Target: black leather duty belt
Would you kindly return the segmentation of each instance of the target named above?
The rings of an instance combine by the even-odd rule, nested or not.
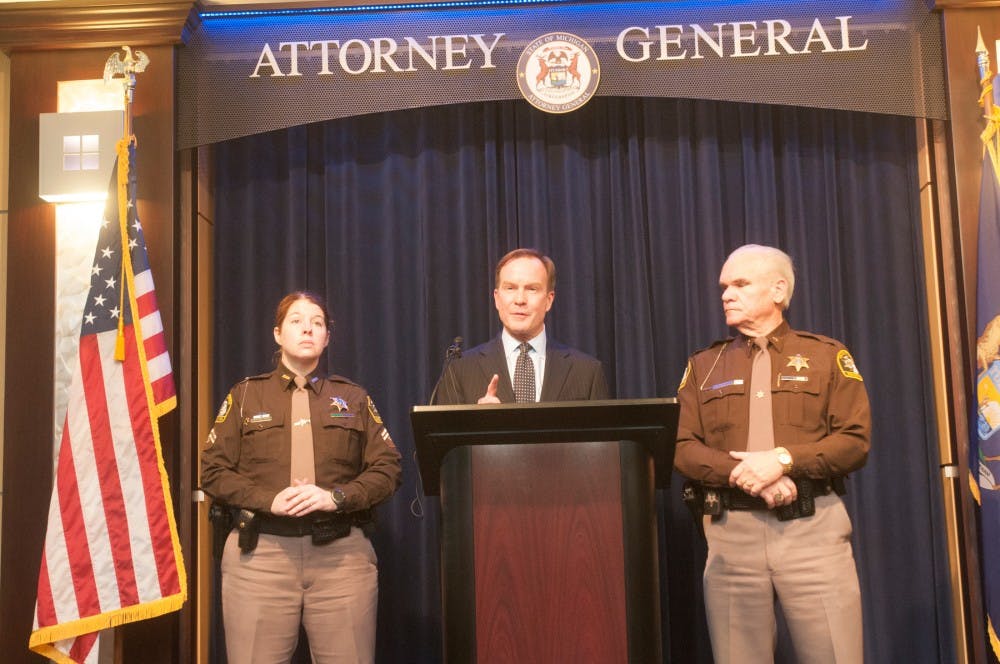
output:
[[[707,515],[718,517],[726,510],[749,511],[765,511],[770,509],[763,498],[753,496],[739,489],[724,487],[707,487],[691,481],[684,484],[682,496],[685,503],[696,517]],[[845,494],[844,480],[841,476],[823,479],[803,478],[794,479],[798,495],[795,501],[772,508],[779,521],[784,521],[811,516],[815,513],[815,497],[835,492],[839,495]]]

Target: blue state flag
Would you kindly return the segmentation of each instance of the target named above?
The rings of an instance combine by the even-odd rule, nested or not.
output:
[[[1000,624],[1000,186],[998,160],[1000,153],[1000,119],[992,117],[983,135],[984,151],[980,199],[978,243],[976,377],[975,426],[971,436],[970,453],[971,489],[981,506],[982,575],[990,644],[995,655],[1000,658],[1000,640],[995,627]]]

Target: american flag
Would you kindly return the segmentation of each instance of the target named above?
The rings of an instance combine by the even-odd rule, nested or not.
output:
[[[97,635],[102,629],[178,610],[186,599],[186,578],[160,445],[158,418],[176,407],[176,395],[144,239],[135,206],[134,143],[124,138],[118,145],[118,154],[91,272],[91,285],[82,319],[78,360],[73,372],[48,515],[47,533],[40,566],[34,626],[28,647],[57,662],[97,662]]]

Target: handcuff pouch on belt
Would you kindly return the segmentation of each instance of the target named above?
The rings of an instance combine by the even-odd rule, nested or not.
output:
[[[238,541],[239,547],[242,553],[247,553],[251,552],[256,548],[258,541],[260,529],[260,520],[257,514],[251,510],[245,509],[239,509],[236,515],[236,521],[235,525],[238,533]]]
[[[709,487],[693,481],[689,481],[684,484],[682,491],[682,499],[697,521],[705,514],[717,520],[725,510],[769,510],[764,498],[755,497],[738,489],[726,487]],[[832,491],[842,496],[845,492],[844,481],[841,476],[827,480],[817,480],[809,478],[794,478],[798,494],[797,500],[772,508],[779,521],[787,521],[815,515],[815,495],[826,495]]]

